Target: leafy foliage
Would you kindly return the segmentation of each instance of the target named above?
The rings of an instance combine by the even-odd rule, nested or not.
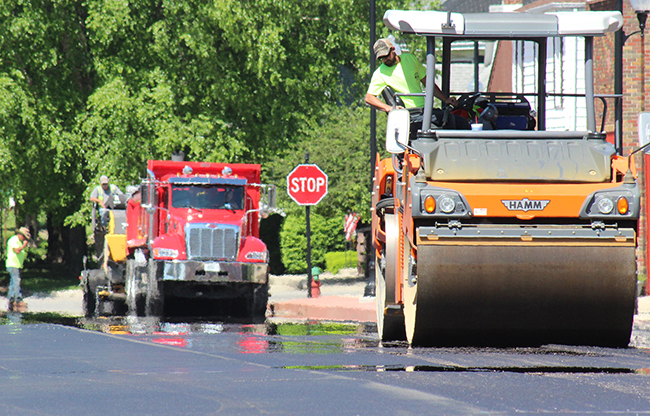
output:
[[[338,251],[326,253],[325,257],[326,261],[326,270],[334,274],[338,273],[340,269],[348,267],[352,267],[356,268],[357,264],[357,251]]]
[[[287,217],[280,233],[280,238],[282,254],[282,260],[287,273],[307,273],[306,253],[307,247],[305,215],[295,214]],[[312,267],[317,266],[325,270],[325,253],[342,249],[344,245],[344,239],[342,234],[343,222],[336,218],[327,218],[318,214],[310,213],[311,253]]]
[[[302,141],[290,147],[292,151],[286,155],[278,157],[267,164],[267,175],[270,181],[279,185],[279,202],[286,211],[293,214],[303,210],[287,196],[286,177],[295,166],[305,162],[305,153],[309,154],[309,163],[316,163],[328,176],[328,193],[322,201],[313,208],[313,212],[328,218],[337,217],[342,225],[346,214],[357,211],[363,220],[369,220],[370,190],[371,180],[369,142],[369,109],[361,106],[341,106],[331,105],[323,108],[321,118],[310,121],[301,132]],[[384,133],[385,127],[381,125],[378,129],[379,138]]]
[[[329,173],[331,184],[329,199],[315,209],[316,214],[342,222],[341,215],[353,209],[367,219],[370,181],[366,109],[359,105],[369,77],[368,2],[357,0],[212,0],[157,0],[5,0],[0,3],[0,205],[4,206],[11,195],[17,202],[22,220],[38,218],[41,213],[48,219],[49,254],[64,251],[80,252],[67,229],[89,223],[87,198],[98,177],[104,173],[122,188],[143,176],[146,159],[168,157],[172,151],[183,150],[191,160],[271,163],[264,177],[281,185],[286,168],[299,161],[305,149]],[[378,16],[384,9],[405,7],[406,1],[378,1]],[[377,16],[378,35],[388,35]],[[285,200],[283,204],[290,213],[299,211]]]

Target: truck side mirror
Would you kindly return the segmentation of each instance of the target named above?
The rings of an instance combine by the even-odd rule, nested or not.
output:
[[[398,154],[404,152],[408,143],[410,131],[410,112],[406,109],[394,109],[388,113],[386,136],[386,149],[389,153]]]
[[[140,185],[141,205],[150,205],[151,201],[150,202],[149,184],[147,183],[143,183]]]
[[[261,198],[259,206],[259,212],[261,218],[266,218],[272,213],[278,212],[276,203],[277,189],[275,185],[261,185]]]
[[[638,133],[640,150],[642,147],[645,154],[650,154],[650,136],[650,113],[640,113],[638,119]]]
[[[142,183],[140,190],[141,192],[141,206],[146,209],[149,214],[153,214],[156,210],[155,206],[157,202],[156,197],[155,183],[147,180]]]
[[[270,185],[267,190],[267,206],[269,210],[275,210],[277,207],[277,189],[275,185]]]

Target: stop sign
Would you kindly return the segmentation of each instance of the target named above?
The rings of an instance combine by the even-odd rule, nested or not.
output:
[[[316,164],[300,164],[287,176],[287,191],[289,196],[297,203],[301,205],[315,205],[321,201],[324,196],[328,193],[328,177]]]

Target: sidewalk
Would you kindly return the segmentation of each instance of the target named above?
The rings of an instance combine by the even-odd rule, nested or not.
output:
[[[319,297],[307,298],[307,275],[295,275],[271,276],[270,283],[269,313],[266,315],[272,318],[314,319],[344,321],[376,322],[376,314],[375,297],[363,297],[367,282],[364,277],[357,277],[356,269],[342,269],[336,276],[329,273],[320,274],[321,292]]]
[[[71,290],[58,291],[50,293],[37,293],[23,299],[27,304],[27,312],[36,313],[56,313],[74,317],[83,316],[84,314],[82,303],[83,297],[81,289],[69,289]],[[0,303],[0,308],[4,309],[6,304]],[[7,302],[5,297],[1,300]]]
[[[650,321],[650,296],[643,296],[638,298],[638,312],[636,316],[635,314],[634,321]]]

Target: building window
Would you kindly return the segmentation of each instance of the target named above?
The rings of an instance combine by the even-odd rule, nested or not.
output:
[[[548,43],[547,54],[547,87],[549,93],[560,94],[564,92],[563,85],[563,79],[564,45],[563,38],[550,38]],[[564,106],[563,98],[560,96],[553,96],[551,100],[548,103],[550,108],[558,109],[562,109]]]

